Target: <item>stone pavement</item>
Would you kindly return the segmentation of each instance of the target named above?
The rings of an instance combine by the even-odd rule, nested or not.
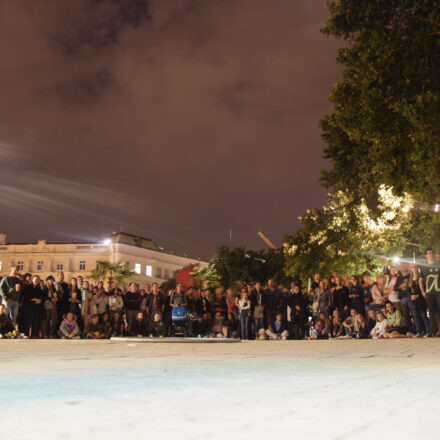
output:
[[[0,341],[0,439],[94,439],[152,438],[157,439],[269,439],[282,437],[315,439],[440,439],[440,339],[423,340],[401,339],[397,340],[267,341],[244,342],[236,344],[150,344],[106,341],[84,341],[34,340]]]

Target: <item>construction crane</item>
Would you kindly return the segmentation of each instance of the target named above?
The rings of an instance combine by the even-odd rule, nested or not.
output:
[[[277,250],[277,248],[264,234],[260,231],[257,233],[259,237],[263,240],[268,247],[272,249]]]

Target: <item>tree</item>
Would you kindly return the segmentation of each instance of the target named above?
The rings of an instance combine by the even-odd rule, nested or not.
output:
[[[258,251],[248,250],[242,247],[230,248],[223,246],[218,249],[217,253],[212,262],[221,284],[226,287],[232,287],[237,288],[242,284],[259,281],[265,283],[269,279],[273,279],[277,283],[286,283],[289,281],[284,272],[284,265],[285,263],[283,253],[272,249]]]
[[[331,161],[331,169],[322,172],[322,182],[325,187],[352,193],[356,200],[365,200],[369,209],[374,210],[378,201],[376,196],[382,184],[393,188],[394,194],[401,195],[406,192],[417,200],[431,202],[440,200],[440,0],[339,0],[327,2],[330,16],[322,32],[346,41],[346,47],[339,50],[337,61],[345,67],[341,78],[332,91],[330,99],[334,104],[333,112],[320,122],[326,144],[325,157]]]
[[[298,273],[305,279],[316,272],[328,275],[334,270],[342,274],[358,273],[380,269],[387,258],[396,255],[408,256],[415,249],[410,250],[411,237],[416,233],[414,216],[420,216],[413,208],[415,201],[407,194],[400,197],[393,194],[392,190],[382,185],[379,189],[377,196],[381,212],[375,216],[371,216],[365,200],[360,203],[351,195],[340,190],[329,195],[327,204],[323,208],[308,212],[299,219],[304,224],[299,230],[286,236],[283,243],[286,260],[286,272],[292,275]]]
[[[137,274],[129,270],[129,263],[119,261],[115,263],[111,263],[110,261],[106,260],[97,260],[97,267],[93,272],[92,270],[91,278],[95,280],[107,280],[109,288],[110,290],[114,281],[121,286],[125,286],[128,280]]]

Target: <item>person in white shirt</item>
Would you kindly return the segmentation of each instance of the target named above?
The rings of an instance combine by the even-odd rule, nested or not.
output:
[[[241,339],[248,340],[248,330],[249,326],[250,312],[251,302],[248,296],[247,288],[245,285],[241,290],[241,299],[239,300],[240,322],[241,335]]]

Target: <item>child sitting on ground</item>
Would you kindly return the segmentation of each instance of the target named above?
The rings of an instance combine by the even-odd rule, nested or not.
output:
[[[383,338],[385,333],[388,328],[388,322],[385,316],[382,312],[378,312],[376,315],[376,324],[372,330],[371,331],[371,335],[374,339]]]
[[[163,337],[165,333],[165,328],[164,324],[161,319],[161,315],[159,312],[155,312],[153,316],[153,320],[149,322],[148,331],[148,335],[151,337]]]
[[[86,338],[89,339],[101,339],[105,338],[105,334],[103,330],[102,326],[99,322],[99,316],[98,314],[94,314],[91,318],[86,331]]]
[[[58,336],[62,339],[80,339],[80,330],[78,325],[76,317],[71,311],[63,316],[63,319],[58,332]]]

